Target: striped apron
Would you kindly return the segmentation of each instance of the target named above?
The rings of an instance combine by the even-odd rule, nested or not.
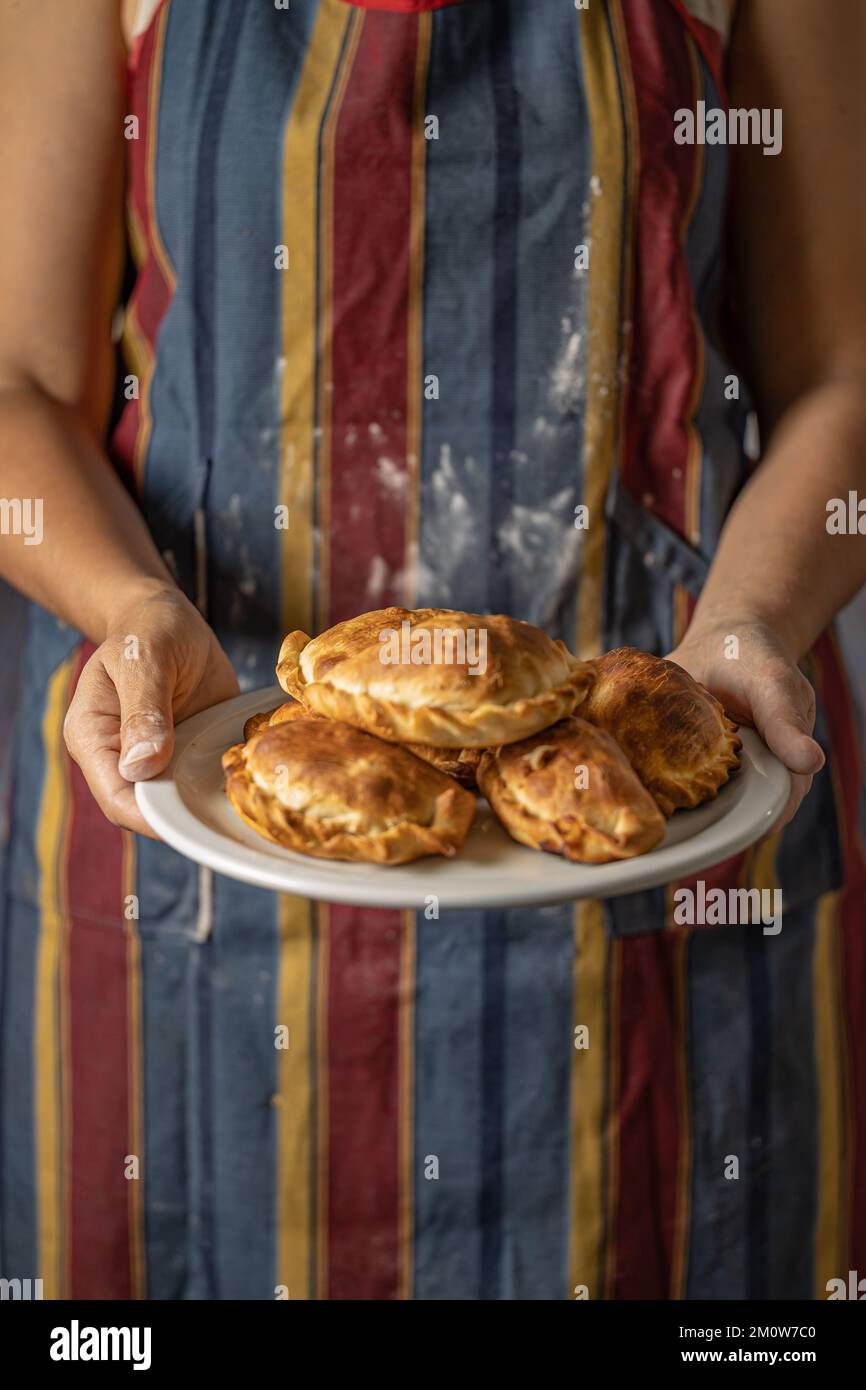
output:
[[[612,901],[441,916],[326,906],[245,887],[106,823],[63,747],[62,717],[90,647],[43,609],[9,600],[3,710],[0,1255],[4,1277],[42,1277],[46,1298],[482,1299],[823,1297],[827,1279],[866,1268],[866,885],[862,764],[844,665],[831,631],[804,663],[818,694],[817,736],[829,759],[790,829],[702,876],[709,887],[782,886],[785,926],[775,938],[754,927],[675,927],[671,886]],[[725,390],[731,370],[717,336],[727,150],[672,142],[675,111],[724,105],[725,0],[391,0],[387,7],[332,0],[145,0],[129,55],[129,239],[137,270],[124,322],[125,376],[138,384],[118,415],[109,446],[178,582],[208,616],[247,690],[271,683],[279,638],[395,602],[505,612],[536,622],[586,656],[625,642],[662,654],[682,636],[730,507],[749,474],[742,444],[747,402]]]

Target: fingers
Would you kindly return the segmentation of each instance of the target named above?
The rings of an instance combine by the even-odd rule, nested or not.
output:
[[[113,664],[111,672],[119,701],[120,733],[119,773],[129,782],[148,779],[162,771],[169,763],[173,748],[173,727],[172,706],[173,674],[166,663],[149,661],[139,654],[136,646],[135,655],[127,657],[126,648]]]
[[[770,833],[774,835],[778,833],[793,820],[800,806],[811,788],[813,780],[812,776],[804,776],[793,774],[792,779],[791,792],[787,803],[779,819],[774,825]]]
[[[134,790],[118,770],[120,704],[114,684],[97,658],[91,658],[83,670],[64,723],[64,736],[69,754],[79,766],[97,803],[105,816],[113,824],[157,839],[141,815],[135,801]]]
[[[824,766],[825,758],[821,747],[811,736],[815,718],[815,695],[809,683],[795,667],[779,678],[768,680],[757,677],[751,682],[752,714],[755,726],[772,752],[782,761],[793,775],[810,778]]]

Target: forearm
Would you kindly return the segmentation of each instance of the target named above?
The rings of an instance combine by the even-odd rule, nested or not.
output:
[[[6,534],[0,535],[0,576],[96,642],[103,641],[113,612],[136,595],[173,582],[139,512],[84,422],[74,411],[33,388],[22,386],[0,390],[0,493],[7,501],[42,500],[41,539],[13,533],[10,524],[13,513],[6,509]]]
[[[828,502],[835,497],[847,500],[851,490],[866,499],[866,386],[862,380],[828,382],[805,395],[783,415],[772,434],[763,461],[737,501],[724,528],[712,568],[692,622],[695,630],[727,622],[735,632],[737,622],[765,622],[778,636],[795,661],[800,659],[835,615],[866,581],[866,535],[828,533]]]

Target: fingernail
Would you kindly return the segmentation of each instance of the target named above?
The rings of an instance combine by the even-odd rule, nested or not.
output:
[[[134,765],[148,760],[160,751],[156,742],[152,741],[141,741],[135,744],[123,754],[119,764],[121,771]]]

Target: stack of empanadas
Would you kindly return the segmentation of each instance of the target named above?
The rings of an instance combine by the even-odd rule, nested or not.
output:
[[[717,701],[677,666],[626,647],[590,663],[581,662],[535,626],[500,615],[482,616],[449,610],[389,608],[350,619],[313,638],[295,631],[283,641],[276,670],[289,701],[246,721],[243,742],[224,754],[228,799],[246,822],[275,842],[314,856],[395,864],[430,854],[454,855],[461,848],[474,816],[476,783],[509,833],[522,843],[586,863],[634,857],[655,847],[664,836],[666,814],[712,797],[736,765],[739,740]]]

